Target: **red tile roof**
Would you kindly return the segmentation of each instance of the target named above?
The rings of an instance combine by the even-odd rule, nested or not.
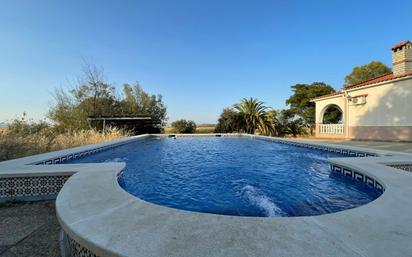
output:
[[[342,94],[344,92],[338,91],[328,94],[316,97],[311,100],[315,100],[329,97]]]
[[[389,73],[360,83],[349,86],[343,88],[343,90],[348,90],[363,87],[369,85],[392,80],[398,79],[403,77],[412,76],[412,71],[407,73],[403,74],[396,75],[392,73]],[[311,100],[315,100],[329,97],[342,94],[343,93],[341,90],[333,93],[317,97]]]
[[[409,43],[410,44],[412,44],[410,41],[404,41],[392,47],[392,50],[395,50]]]
[[[345,90],[350,89],[357,88],[369,85],[386,81],[388,81],[412,75],[412,72],[407,72],[409,73],[394,75],[396,74],[390,73],[386,74],[360,83],[345,87],[344,88]]]

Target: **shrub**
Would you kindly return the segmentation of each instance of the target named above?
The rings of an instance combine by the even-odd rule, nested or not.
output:
[[[189,120],[189,121],[183,119],[175,121],[171,124],[174,133],[194,133],[196,130],[196,125],[194,121]]]
[[[215,128],[214,132],[217,133],[228,133],[241,132],[243,127],[245,126],[245,120],[243,116],[232,108],[224,108],[218,120],[218,122]]]
[[[290,134],[294,137],[296,137],[298,135],[304,135],[305,133],[305,127],[303,119],[299,118],[300,119],[292,120],[288,121],[288,122],[286,125],[288,134]]]

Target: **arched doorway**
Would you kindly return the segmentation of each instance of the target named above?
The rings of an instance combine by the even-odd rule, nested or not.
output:
[[[323,113],[322,120],[322,124],[343,124],[343,113],[339,106],[335,105],[336,104],[327,105]]]
[[[341,107],[335,104],[328,104],[330,105],[325,106],[321,112],[320,119],[321,117],[321,123],[319,126],[319,133],[322,134],[326,134],[330,136],[335,136],[333,135],[339,136],[343,136],[344,134],[344,116]]]

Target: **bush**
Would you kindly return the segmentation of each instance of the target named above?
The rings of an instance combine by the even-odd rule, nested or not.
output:
[[[299,119],[288,121],[287,125],[287,131],[289,135],[290,133],[293,137],[297,137],[297,135],[304,135],[305,133],[305,128],[303,119],[299,118]]]
[[[218,120],[218,122],[215,128],[214,132],[217,133],[228,133],[241,132],[243,127],[245,126],[245,120],[243,116],[239,113],[231,108],[224,108]]]
[[[182,119],[183,120],[178,120],[172,123],[171,125],[174,133],[194,133],[196,130],[196,125],[194,121],[189,121]]]

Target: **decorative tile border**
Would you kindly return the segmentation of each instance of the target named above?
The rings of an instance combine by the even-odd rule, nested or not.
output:
[[[99,148],[93,149],[81,152],[68,154],[68,155],[57,157],[50,159],[45,160],[38,162],[32,164],[36,165],[50,165],[63,163],[63,162],[72,160],[84,157],[85,156],[106,150],[113,147],[101,147]]]
[[[71,256],[74,257],[97,257],[99,256],[93,253],[88,249],[79,244],[79,243],[67,235],[67,239]]]
[[[410,172],[412,172],[412,164],[388,164],[387,166],[394,168],[399,169]]]
[[[71,175],[63,175],[61,176],[42,176],[20,177],[4,177],[0,178],[0,198],[6,198],[8,199],[18,197],[26,197],[49,196],[56,196],[64,184]]]
[[[361,151],[356,151],[343,148],[332,147],[328,146],[324,146],[307,143],[292,141],[284,140],[273,138],[263,138],[251,136],[254,138],[266,141],[273,141],[279,143],[284,144],[301,147],[325,151],[338,153],[354,157],[378,157],[378,155],[374,153],[367,152]]]
[[[99,152],[108,150],[119,146],[125,144],[133,142],[134,140],[131,141],[121,142],[114,144],[96,148],[83,151],[69,154],[48,159],[29,164],[30,165],[51,165],[64,163],[64,162],[72,160],[77,159]]]
[[[331,168],[332,172],[338,173],[342,175],[343,176],[349,177],[356,181],[361,182],[365,184],[369,187],[374,189],[381,193],[382,193],[386,190],[385,189],[382,184],[378,182],[378,181],[371,177],[354,170],[341,166],[335,164],[331,164]]]

